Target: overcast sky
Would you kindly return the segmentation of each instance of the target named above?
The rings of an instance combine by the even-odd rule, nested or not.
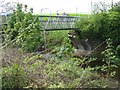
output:
[[[52,14],[53,13],[54,13],[58,10],[64,10],[69,13],[77,13],[75,12],[80,13],[90,13],[91,11],[91,2],[97,2],[101,1],[101,2],[105,1],[107,3],[111,3],[112,0],[16,0],[24,4],[27,4],[30,9],[31,6],[34,10],[34,14],[35,13],[39,14],[41,9],[44,8],[49,8],[50,10],[44,10],[44,12],[50,12],[51,9]],[[120,1],[120,0],[113,0],[114,3]],[[5,0],[8,1],[17,1],[15,0]]]

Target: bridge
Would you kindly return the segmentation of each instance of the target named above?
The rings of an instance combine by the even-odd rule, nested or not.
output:
[[[43,15],[39,16],[40,23],[42,27],[43,32],[45,30],[46,31],[61,30],[74,30],[78,29],[75,24],[77,24],[75,23],[79,20],[79,16],[68,16],[62,15],[50,16]]]
[[[81,17],[77,16],[69,16],[66,12],[65,10],[57,10],[56,15],[53,16],[51,11],[52,10],[48,8],[44,8],[40,10],[41,14],[39,17],[38,15],[39,19],[43,33],[43,35],[42,35],[44,39],[44,46],[46,51],[46,43],[47,45],[46,36],[46,31],[51,31],[66,30],[77,30],[78,29],[76,25],[76,23],[79,19]],[[43,14],[44,9],[45,10],[49,10],[50,14],[48,15]],[[62,12],[62,13],[59,12],[63,11]]]
[[[76,23],[79,19],[81,17],[75,16],[62,15],[50,16],[52,15],[47,16],[49,15],[42,15],[38,16],[39,18],[39,19],[43,33],[43,35],[42,35],[44,39],[44,46],[46,51],[46,43],[47,45],[46,36],[46,31],[51,31],[66,30],[77,30],[78,29],[76,25]]]
[[[78,21],[80,17],[78,16],[69,16],[69,15],[66,11],[61,9],[62,10],[57,10],[56,13],[57,14],[53,16],[52,13],[51,9],[47,8],[43,8],[43,10],[42,8],[40,12],[41,14],[39,17],[40,23],[42,27],[42,30],[45,31],[61,30],[76,30],[77,29],[76,25],[75,25],[77,21]],[[47,11],[46,10],[50,13],[46,15],[42,12],[45,11]]]

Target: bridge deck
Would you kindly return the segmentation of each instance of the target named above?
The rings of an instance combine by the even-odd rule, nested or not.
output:
[[[38,17],[53,17],[57,18],[55,17],[59,18],[57,17],[64,18],[80,18],[80,16],[66,16],[58,15],[54,16],[50,15],[52,16],[46,15],[41,15]]]
[[[46,32],[47,31],[55,31],[59,30],[61,31],[64,30],[62,31],[67,30],[78,30],[80,28],[63,28],[61,29],[62,28],[58,29],[45,29]],[[44,30],[42,30],[40,31],[44,31]]]

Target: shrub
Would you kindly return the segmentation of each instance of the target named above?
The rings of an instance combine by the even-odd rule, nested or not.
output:
[[[94,68],[90,68],[90,67],[83,68],[80,66],[79,65],[80,63],[76,61],[72,60],[66,60],[66,58],[65,58],[62,60],[56,57],[52,57],[48,60],[45,59],[44,56],[40,55],[33,55],[28,57],[23,60],[21,65],[15,64],[12,65],[14,66],[8,66],[10,67],[3,68],[2,77],[3,81],[2,86],[3,84],[3,88],[31,88],[29,87],[36,88],[74,88],[108,88],[117,87],[117,83],[116,81],[112,82],[113,80],[114,79],[104,77],[97,73]],[[83,62],[82,62],[81,63],[85,63]]]
[[[16,64],[14,64],[14,65],[9,67],[3,68],[2,73],[2,88],[22,88],[26,86],[27,84],[27,80],[24,69],[20,66]]]
[[[64,60],[67,58],[65,58],[62,60],[58,58],[53,57],[46,61],[47,60],[44,60],[42,56],[35,55],[35,56],[30,57],[30,60],[29,58],[25,59],[25,64],[28,65],[24,68],[27,73],[26,74],[28,78],[29,76],[29,82],[30,84],[28,86],[32,85],[32,87],[36,87],[40,88],[44,87],[49,88],[90,88],[106,88],[117,87],[117,83],[115,80],[112,84],[112,79],[103,77],[98,73],[96,72],[94,68],[86,67],[85,69],[80,67],[79,64],[79,62],[72,60]]]
[[[77,25],[80,29],[81,33],[81,38],[85,38],[86,37],[93,40],[97,39],[98,40],[102,40],[102,41],[107,39],[109,38],[113,39],[114,44],[118,45],[120,43],[119,39],[120,39],[119,33],[120,35],[120,24],[119,20],[120,22],[120,17],[118,12],[107,12],[109,13],[105,12],[100,13],[92,15],[90,18],[85,18],[80,20],[77,24]]]
[[[8,26],[6,30],[5,31],[6,36],[9,36],[4,38],[6,38],[6,43],[8,40],[8,44],[11,41],[15,41],[11,44],[15,45],[14,44],[19,47],[26,51],[34,51],[39,44],[40,44],[41,40],[40,32],[41,28],[41,25],[40,25],[38,17],[37,17],[33,15],[32,16],[32,12],[26,12],[22,11],[22,6],[21,4],[17,4],[17,10],[13,13],[10,15],[10,19],[8,21]]]
[[[103,51],[103,55],[106,57],[104,58],[106,63],[107,63],[108,67],[108,70],[112,70],[110,69],[114,66],[115,68],[115,66],[119,66],[120,64],[120,60],[118,56],[117,57],[117,52],[114,46],[113,45],[112,38],[111,40],[110,38],[106,40],[107,44],[106,49],[107,50]],[[111,66],[112,66],[112,67],[111,67]]]

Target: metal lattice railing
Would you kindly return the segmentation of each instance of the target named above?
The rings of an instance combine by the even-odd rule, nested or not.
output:
[[[42,28],[42,30],[50,31],[51,30],[69,30],[74,29],[72,30],[77,29],[76,25],[74,24],[78,21],[76,20],[79,20],[79,17],[71,16],[49,16],[41,15],[43,16],[39,16],[39,18]]]

